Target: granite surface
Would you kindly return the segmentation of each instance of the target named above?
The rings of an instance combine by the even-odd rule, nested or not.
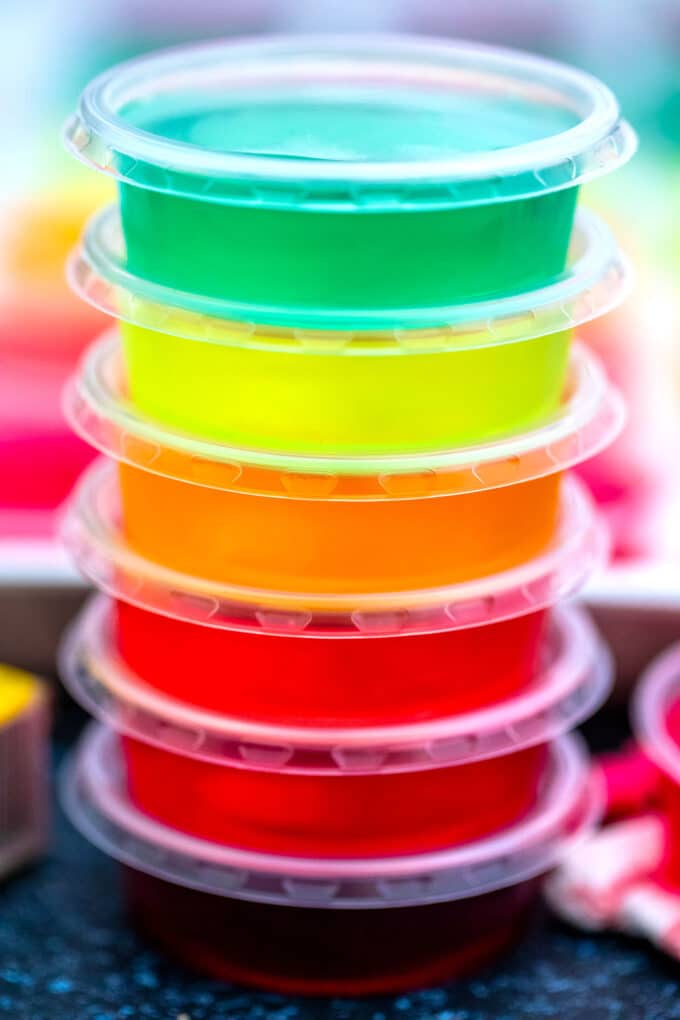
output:
[[[0,1015],[17,1020],[242,1020],[393,1020],[519,1020],[550,1017],[566,1020],[680,1020],[680,969],[643,944],[612,936],[582,936],[544,915],[519,949],[500,966],[469,981],[414,994],[364,1000],[304,1000],[254,993],[204,980],[169,963],[145,944],[127,925],[119,892],[116,866],[76,834],[55,807],[53,844],[47,861],[0,889]],[[71,711],[58,733],[58,758],[81,720]],[[618,724],[601,723],[590,734],[598,745],[610,743],[617,735]]]

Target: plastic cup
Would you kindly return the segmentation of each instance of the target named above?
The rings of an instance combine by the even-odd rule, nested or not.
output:
[[[131,868],[125,868],[125,887],[130,911],[139,929],[173,958],[222,981],[263,988],[277,993],[325,996],[388,994],[437,984],[472,973],[497,960],[521,939],[537,906],[539,882],[535,879],[462,900],[386,910],[333,911],[271,905],[236,899],[226,899],[169,883]]]
[[[108,731],[89,732],[64,778],[63,799],[72,821],[88,839],[126,866],[126,891],[137,924],[174,957],[217,978],[294,994],[345,995],[394,992],[441,982],[475,969],[496,958],[520,937],[538,890],[538,876],[552,868],[564,853],[594,826],[598,812],[598,793],[587,781],[585,759],[570,738],[553,746],[544,783],[533,811],[515,826],[494,837],[429,855],[329,861],[248,853],[198,840],[158,824],[134,807],[125,794],[115,742]]]
[[[622,164],[634,151],[634,139],[607,87],[581,72],[531,56],[475,45],[403,38],[305,37],[183,47],[123,64],[91,82],[67,131],[68,144],[82,160],[117,177],[129,270],[149,281],[230,302],[234,318],[293,324],[403,325],[402,309],[425,320],[433,308],[534,289],[564,270],[579,185]]]
[[[84,706],[121,732],[127,787],[134,802],[147,814],[172,827],[204,839],[263,852],[323,857],[422,852],[467,842],[503,828],[524,815],[535,801],[544,774],[547,743],[591,714],[609,692],[610,662],[583,619],[568,614],[557,617],[543,649],[543,665],[528,691],[484,710],[431,721],[360,729],[249,723],[236,717],[197,711],[155,691],[98,646],[107,643],[99,622],[75,635],[64,669],[67,684]]]
[[[73,286],[87,301],[119,318],[127,382],[132,401],[141,412],[165,426],[245,448],[308,454],[382,454],[447,449],[529,430],[558,412],[567,372],[569,345],[574,328],[612,308],[623,296],[627,273],[612,236],[592,215],[580,214],[568,271],[550,286],[518,296],[442,310],[443,327],[344,332],[274,327],[228,320],[229,309],[213,301],[206,315],[192,295],[154,285],[127,272],[116,210],[109,209],[92,221],[69,267]]]
[[[664,845],[664,851],[657,878],[660,882],[676,891],[680,889],[680,645],[676,644],[654,661],[639,681],[632,704],[632,723],[635,736],[642,749],[660,772],[659,794],[668,830]]]
[[[116,342],[107,340],[92,349],[66,398],[66,411],[75,430],[96,447],[118,460],[123,531],[132,549],[148,559],[184,574],[261,591],[337,594],[427,589],[499,573],[532,559],[550,544],[556,532],[562,474],[567,468],[590,457],[609,442],[621,427],[621,405],[593,357],[575,348],[567,395],[558,415],[540,429],[509,440],[426,455],[374,458],[293,457],[233,448],[170,432],[141,416],[125,397]]]

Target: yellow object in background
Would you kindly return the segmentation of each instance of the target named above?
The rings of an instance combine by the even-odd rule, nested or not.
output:
[[[27,864],[44,852],[47,832],[48,726],[47,700],[45,688],[36,677],[12,667],[0,665],[0,879]]]
[[[31,192],[18,199],[7,213],[6,238],[1,255],[2,274],[11,280],[29,283],[35,287],[50,286],[66,291],[64,276],[64,263],[69,252],[76,243],[87,218],[110,197],[111,191],[106,180],[103,186],[79,179],[66,180],[36,192]]]
[[[41,684],[33,675],[12,667],[0,664],[0,725],[4,726],[31,708],[32,704],[38,700],[42,700],[43,692]]]

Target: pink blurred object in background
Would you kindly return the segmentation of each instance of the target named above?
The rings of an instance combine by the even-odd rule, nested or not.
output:
[[[669,473],[669,456],[677,418],[672,381],[672,308],[654,272],[650,272],[650,259],[640,248],[640,238],[624,236],[620,242],[632,259],[636,274],[633,293],[621,308],[598,320],[582,326],[578,334],[601,358],[611,379],[625,395],[628,413],[627,424],[620,436],[610,448],[577,469],[589,487],[610,524],[614,562],[658,558],[665,554],[662,518],[673,480]]]
[[[86,188],[84,194],[72,187],[44,193],[9,210],[3,240],[3,258],[0,303],[0,538],[47,538],[53,530],[55,513],[93,453],[69,431],[61,412],[61,389],[85,346],[107,324],[104,315],[86,307],[70,294],[62,275],[65,256],[78,237],[84,219],[101,198]]]

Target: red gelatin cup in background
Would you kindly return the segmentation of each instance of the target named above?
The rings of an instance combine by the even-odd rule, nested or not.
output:
[[[573,738],[564,738],[552,746],[535,808],[522,821],[501,835],[434,854],[388,858],[324,860],[255,854],[198,840],[156,823],[134,807],[124,792],[115,736],[104,728],[90,728],[64,777],[63,804],[75,826],[95,845],[126,865],[125,886],[131,911],[140,928],[175,958],[216,978],[290,994],[325,995],[387,994],[438,983],[468,973],[500,956],[522,934],[539,889],[539,877],[553,867],[576,840],[592,830],[599,813],[599,792],[588,780],[585,757]]]
[[[668,832],[659,880],[674,890],[680,891],[680,643],[675,645],[655,660],[640,680],[632,705],[632,720],[635,736],[642,749],[661,773],[660,791]]]

